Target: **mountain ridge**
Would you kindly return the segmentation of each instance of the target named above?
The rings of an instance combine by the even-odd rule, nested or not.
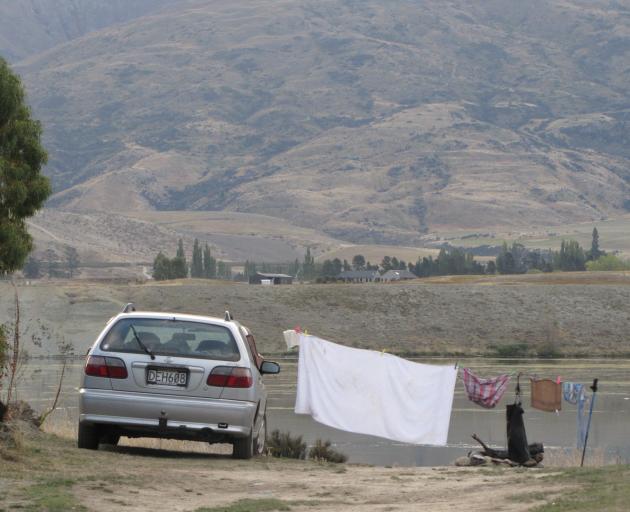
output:
[[[427,230],[449,227],[478,228],[497,225],[548,225],[605,218],[630,211],[629,93],[623,88],[630,69],[630,28],[628,10],[612,1],[491,1],[473,5],[460,1],[269,1],[224,3],[207,1],[187,2],[96,31],[18,64],[36,114],[43,120],[52,158],[48,170],[57,191],[50,205],[79,210],[223,210],[276,216],[354,243],[418,243]]]

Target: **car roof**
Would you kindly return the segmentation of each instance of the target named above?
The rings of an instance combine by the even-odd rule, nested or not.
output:
[[[186,314],[171,312],[161,312],[135,311],[133,312],[121,313],[110,319],[109,323],[115,320],[126,318],[150,319],[173,320],[189,321],[193,322],[210,323],[216,325],[221,325],[226,327],[233,326],[239,327],[241,324],[233,320],[227,321],[223,318],[208,316]]]

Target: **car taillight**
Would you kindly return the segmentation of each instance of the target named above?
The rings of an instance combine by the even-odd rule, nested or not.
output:
[[[252,376],[250,371],[248,368],[236,367],[220,366],[213,369],[207,379],[207,384],[211,386],[237,388],[248,388],[252,386],[253,382]]]
[[[97,356],[89,356],[85,368],[85,375],[92,376],[118,379],[125,379],[128,375],[124,361],[118,358]]]

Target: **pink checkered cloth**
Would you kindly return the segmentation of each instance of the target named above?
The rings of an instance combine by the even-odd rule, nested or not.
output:
[[[470,400],[485,408],[494,408],[500,400],[505,392],[511,378],[510,375],[504,374],[492,379],[482,379],[478,377],[468,368],[463,368],[463,379],[466,392]]]

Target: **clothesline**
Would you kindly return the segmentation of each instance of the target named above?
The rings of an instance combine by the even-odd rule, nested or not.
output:
[[[589,399],[584,385],[564,381],[559,375],[554,379],[542,378],[536,373],[513,371],[491,378],[480,378],[468,368],[460,368],[458,361],[453,365],[430,365],[412,362],[381,351],[358,349],[336,344],[310,335],[300,330],[288,330],[283,333],[288,349],[301,345],[298,363],[298,381],[295,412],[299,414],[310,414],[316,421],[346,431],[369,434],[410,443],[444,445],[446,441],[457,377],[461,376],[469,399],[484,408],[494,408],[507,391],[511,379],[516,376],[515,403],[521,404],[521,377],[529,378],[531,406],[541,410],[559,413],[562,400],[566,396],[565,384],[570,385],[569,393],[574,386],[582,386],[574,401],[564,400],[577,405],[577,433],[578,447],[584,444],[585,424],[585,405]]]

